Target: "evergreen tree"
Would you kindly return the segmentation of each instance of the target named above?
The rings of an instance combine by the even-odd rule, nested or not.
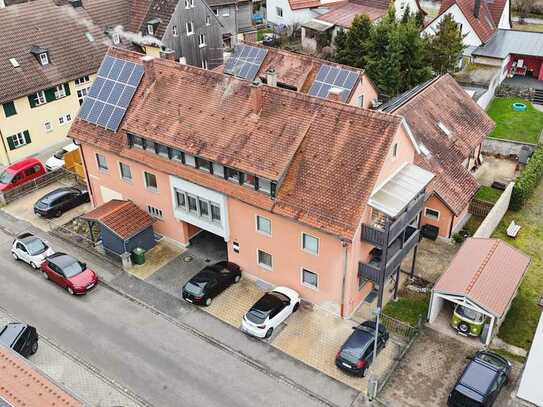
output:
[[[409,5],[407,5],[403,14],[402,17],[401,23],[403,24],[407,23],[410,19],[411,15],[411,13]]]
[[[441,74],[449,72],[454,72],[457,68],[459,62],[464,48],[463,39],[464,37],[461,32],[459,27],[449,14],[446,14],[442,21],[438,24],[438,29],[435,35],[427,38],[426,57],[428,63],[432,68],[435,73]]]
[[[421,30],[424,26],[424,24],[425,16],[421,9],[416,13],[415,17],[415,21],[418,28],[419,27]]]
[[[425,42],[421,36],[414,17],[410,17],[406,22],[399,25],[397,30],[401,48],[400,60],[399,58],[402,79],[400,91],[403,92],[431,78],[432,74],[432,69],[428,66],[426,61]]]
[[[365,59],[367,52],[367,44],[373,28],[370,20],[367,15],[357,15],[354,19],[350,30],[346,33],[340,31],[336,37],[335,43],[336,47],[336,62],[360,68],[364,66]]]

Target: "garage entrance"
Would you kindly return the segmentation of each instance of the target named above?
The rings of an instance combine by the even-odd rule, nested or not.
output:
[[[203,230],[190,239],[190,244],[184,254],[189,255],[203,259],[207,263],[212,263],[224,260],[227,260],[227,244],[223,237],[214,234],[205,230]]]

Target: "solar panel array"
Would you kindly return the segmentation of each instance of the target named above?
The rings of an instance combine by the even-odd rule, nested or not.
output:
[[[340,97],[343,102],[346,101],[358,79],[358,73],[349,70],[322,64],[316,77],[309,91],[309,96],[316,96],[327,99],[330,89],[337,88],[342,90]]]
[[[92,123],[116,132],[122,120],[140,82],[144,72],[143,65],[120,59],[106,55],[98,71],[96,79],[92,85],[79,112],[79,117],[87,122]]]
[[[253,81],[256,77],[258,71],[268,51],[267,49],[260,48],[243,44],[240,44],[235,47],[233,55],[228,59],[225,65],[224,73],[248,80]]]

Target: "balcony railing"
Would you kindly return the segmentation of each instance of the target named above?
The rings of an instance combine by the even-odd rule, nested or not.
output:
[[[391,254],[390,251],[387,255],[388,260],[385,267],[385,279],[389,277],[397,268],[410,251],[417,245],[420,237],[420,230],[410,226],[407,232],[409,234],[407,239],[401,248],[395,249]],[[381,271],[381,262],[385,260],[377,261],[373,260],[368,263],[359,263],[359,274],[360,278],[367,279],[379,284],[379,278]]]
[[[398,218],[394,220],[390,227],[388,242],[387,243],[386,229],[366,224],[362,224],[361,239],[374,245],[383,248],[386,244],[395,240],[422,210],[425,198],[424,194],[420,194],[412,203]]]

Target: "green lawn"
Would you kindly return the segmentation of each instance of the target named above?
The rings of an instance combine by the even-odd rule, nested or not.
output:
[[[492,119],[496,122],[496,126],[490,135],[490,137],[533,143],[537,143],[540,133],[543,128],[543,113],[534,108],[530,102],[524,99],[516,98],[495,98],[489,107],[487,112]],[[517,102],[524,103],[528,106],[527,111],[523,112],[513,111],[512,104]]]
[[[264,38],[264,34],[266,33],[270,33],[274,31],[271,29],[262,29],[257,31],[256,38],[257,41],[262,41]]]
[[[499,332],[499,337],[508,343],[526,349],[530,347],[533,336],[536,329],[541,312],[537,303],[539,299],[543,294],[543,183],[541,183],[523,209],[517,212],[508,212],[492,236],[500,238],[523,251],[531,257],[531,265],[522,282],[517,296],[513,301],[511,308]],[[512,219],[522,227],[516,239],[508,238],[505,231]]]
[[[517,30],[526,31],[539,32],[543,32],[543,25],[541,24],[523,24],[513,23],[513,29]]]
[[[398,300],[396,301],[391,300],[384,306],[383,313],[386,315],[396,319],[407,323],[412,326],[415,326],[420,315],[426,316],[427,314],[429,302],[429,298],[426,294],[410,293],[402,291]]]
[[[498,200],[502,193],[502,191],[488,186],[481,186],[477,193],[476,192],[475,198],[476,198],[483,201],[494,203]]]
[[[481,224],[483,220],[483,218],[478,216],[472,215],[466,223],[463,228],[465,230],[468,232],[469,236],[473,236]]]

